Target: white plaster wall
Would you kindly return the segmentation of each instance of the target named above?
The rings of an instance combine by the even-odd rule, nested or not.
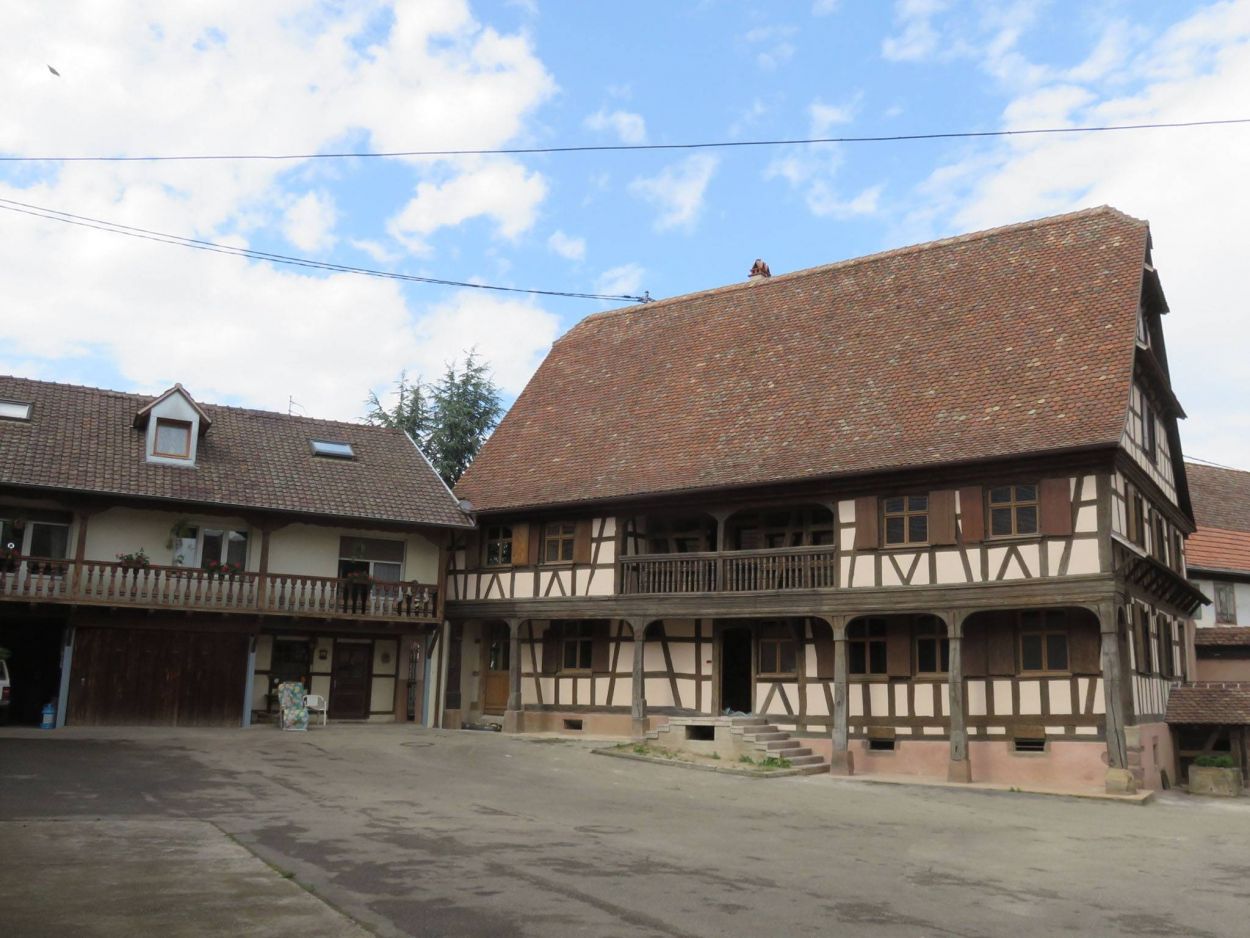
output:
[[[402,579],[436,584],[438,577],[438,548],[433,542],[418,534],[402,535],[356,528],[345,528],[303,524],[293,524],[274,531],[270,538],[269,571],[273,573],[328,577],[337,577],[341,536],[352,536],[405,541]],[[249,552],[255,552],[259,541],[259,534],[249,538]]]
[[[176,392],[152,408],[146,429],[145,438],[145,453],[148,461],[165,465],[193,467],[197,456],[200,424],[199,414],[183,394]],[[157,418],[189,422],[191,426],[191,441],[189,459],[153,456]]]
[[[1197,588],[1212,600],[1212,604],[1201,606],[1193,618],[1197,627],[1213,627],[1220,623],[1216,623],[1215,592],[1215,581],[1211,579],[1198,579],[1193,581]],[[1239,583],[1234,583],[1234,595],[1236,618],[1236,625],[1250,625],[1250,583]]]

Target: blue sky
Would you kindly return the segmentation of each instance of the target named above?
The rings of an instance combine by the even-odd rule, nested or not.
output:
[[[783,3],[365,2],[342,5],[286,0],[205,4],[66,2],[54,23],[35,4],[16,11],[0,39],[0,154],[268,153],[738,140],[1250,117],[1250,2],[1103,3],[822,0]],[[1041,138],[709,150],[271,163],[0,164],[0,197],[164,231],[286,253],[438,277],[546,289],[674,295],[740,280],[758,256],[779,273],[918,241],[1107,202],[1153,223],[1157,262],[1174,311],[1166,323],[1175,382],[1191,418],[1181,429],[1188,453],[1250,468],[1245,351],[1250,336],[1239,289],[1250,197],[1243,182],[1250,127]],[[474,346],[490,361],[510,401],[560,333],[606,304],[415,286],[281,268],[137,241],[0,212],[0,267],[9,315],[0,318],[0,371],[135,390],[157,390],[180,380],[202,399],[282,410],[293,397],[309,415],[358,418],[368,389],[383,391],[403,367],[431,378],[447,360]]]

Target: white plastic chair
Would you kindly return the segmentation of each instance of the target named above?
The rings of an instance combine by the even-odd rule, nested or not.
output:
[[[304,696],[304,707],[311,714],[320,713],[322,718],[322,726],[326,725],[327,717],[327,703],[324,697],[320,695],[309,694]]]

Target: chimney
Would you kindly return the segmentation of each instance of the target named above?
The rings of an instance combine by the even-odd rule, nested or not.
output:
[[[753,280],[771,277],[771,272],[767,264],[761,259],[757,258],[754,263],[750,271],[749,279]]]

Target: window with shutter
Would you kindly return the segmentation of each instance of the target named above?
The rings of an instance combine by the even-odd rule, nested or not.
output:
[[[929,500],[927,495],[912,495],[882,498],[882,526],[884,535],[883,539],[885,546],[893,546],[928,543],[929,533]]]
[[[1034,534],[1038,533],[1038,486],[1030,484],[998,486],[990,488],[988,497],[990,521],[990,535],[994,538]]]
[[[855,675],[883,675],[887,673],[887,640],[886,623],[883,618],[875,617],[856,620],[848,626],[847,635],[849,673]]]

